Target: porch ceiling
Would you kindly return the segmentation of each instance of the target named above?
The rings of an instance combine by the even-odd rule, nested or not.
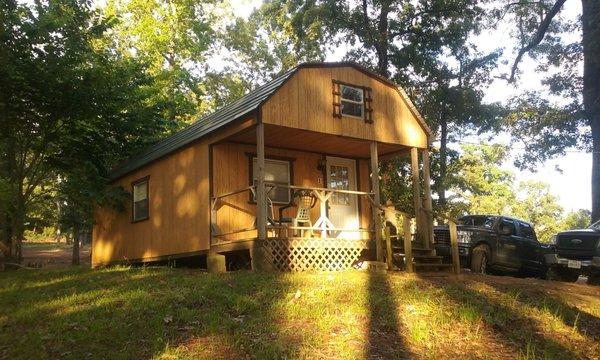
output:
[[[270,147],[303,151],[343,157],[368,159],[370,156],[370,141],[304,130],[278,126],[269,124],[264,124],[265,142],[265,146]],[[229,141],[246,144],[256,144],[256,131],[254,127],[231,136],[224,141]],[[410,149],[402,145],[378,143],[378,153],[380,157],[390,156]]]

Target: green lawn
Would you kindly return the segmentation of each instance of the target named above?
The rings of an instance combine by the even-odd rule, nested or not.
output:
[[[600,358],[600,288],[577,284],[568,284],[522,279],[476,276],[465,276],[461,279],[439,278],[421,278],[405,274],[379,275],[357,271],[328,274],[265,274],[245,272],[225,274],[209,274],[195,270],[160,268],[135,268],[120,267],[101,270],[78,269],[60,270],[23,270],[0,273],[0,358],[15,359],[156,358],[165,359],[314,358],[337,359],[414,357],[419,358]]]

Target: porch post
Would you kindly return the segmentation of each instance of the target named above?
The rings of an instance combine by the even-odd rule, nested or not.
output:
[[[370,149],[371,167],[372,177],[371,181],[372,185],[372,189],[374,196],[374,206],[372,206],[372,213],[374,224],[376,247],[376,251],[377,261],[383,261],[383,251],[381,241],[381,220],[379,216],[380,212],[378,207],[380,206],[379,172],[378,163],[378,155],[377,142],[373,140],[370,145]]]
[[[265,188],[265,162],[264,139],[264,124],[260,122],[256,125],[257,148],[257,182],[256,195],[257,201],[256,208],[257,224],[258,240],[265,240],[267,236],[266,226],[267,220],[266,208],[267,204]]]
[[[424,188],[424,205],[426,212],[425,220],[424,222],[427,228],[426,231],[427,237],[429,244],[429,248],[434,249],[433,224],[432,199],[431,194],[430,162],[428,149],[423,150],[423,151],[423,166]]]
[[[416,227],[417,225],[416,237],[418,241],[420,241],[423,246],[427,246],[426,242],[422,239],[424,239],[421,211],[420,181],[419,176],[419,166],[418,149],[413,147],[411,150],[411,168],[412,176],[413,196],[415,213]]]

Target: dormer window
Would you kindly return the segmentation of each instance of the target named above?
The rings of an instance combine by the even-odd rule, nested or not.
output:
[[[346,85],[340,85],[341,95],[341,114],[344,116],[348,116],[360,118],[364,118],[364,92],[362,88],[354,87]]]

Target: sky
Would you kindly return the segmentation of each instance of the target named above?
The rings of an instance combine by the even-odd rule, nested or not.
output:
[[[569,149],[566,154],[539,165],[536,172],[524,171],[515,168],[511,161],[507,161],[503,167],[512,171],[516,176],[516,182],[532,180],[548,183],[553,194],[557,196],[562,207],[567,211],[582,209],[591,209],[591,174],[592,154],[583,152],[579,149]],[[540,90],[542,75],[535,71],[535,62],[525,56],[519,68],[522,72],[518,88],[500,79],[495,80],[486,91],[485,100],[491,102],[505,102],[510,98],[527,90]],[[501,28],[495,31],[481,34],[474,43],[483,51],[491,51],[502,44],[511,44],[510,29]],[[262,0],[231,0],[235,13],[239,16],[248,16],[254,8],[260,4]],[[581,3],[576,1],[567,1],[561,11],[561,16],[571,19],[577,18],[581,12]],[[464,140],[471,142],[498,143],[510,144],[510,137],[506,134],[500,134],[491,141],[487,139],[471,138]],[[327,54],[326,61],[340,61],[346,50],[342,48]],[[581,34],[571,34],[573,39],[577,39]],[[497,70],[506,72],[506,68]]]

